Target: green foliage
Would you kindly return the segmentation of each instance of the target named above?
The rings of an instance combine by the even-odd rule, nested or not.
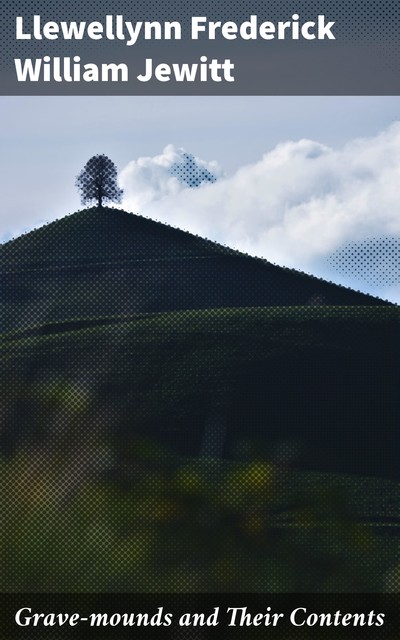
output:
[[[216,309],[115,319],[115,323],[45,335],[22,336],[17,333],[7,335],[1,346],[3,421],[21,434],[16,454],[1,462],[1,590],[6,591],[359,591],[387,589],[389,577],[398,585],[398,573],[393,566],[399,550],[397,538],[377,538],[370,524],[361,520],[363,514],[399,518],[398,484],[313,474],[300,475],[270,464],[255,444],[244,462],[181,459],[145,440],[123,437],[118,447],[110,435],[123,403],[118,389],[125,390],[129,401],[130,434],[143,415],[151,421],[176,408],[192,407],[195,396],[202,401],[217,382],[231,381],[253,363],[296,351],[306,354],[324,344],[346,351],[356,338],[360,348],[372,354],[385,343],[386,330],[396,322],[398,309],[381,309],[375,314],[364,308],[303,308],[220,310]],[[375,326],[383,341],[370,344],[371,326]]]
[[[119,187],[117,181],[117,170],[115,165],[108,157],[103,154],[99,154],[89,159],[84,168],[76,179],[76,185],[80,193],[82,203],[84,204],[96,202],[98,207],[101,208],[104,202],[113,202],[120,203],[122,198],[123,191]]]
[[[378,590],[387,569],[375,537],[350,514],[346,498],[332,480],[307,486],[289,479],[284,471],[261,459],[238,463],[229,463],[212,459],[180,460],[150,442],[135,439],[129,463],[115,475],[105,462],[104,444],[98,443],[91,451],[93,473],[83,473],[76,461],[76,455],[65,456],[63,464],[54,452],[42,456],[24,453],[2,464],[1,471],[3,525],[1,540],[2,564],[1,591],[240,591],[339,591]]]

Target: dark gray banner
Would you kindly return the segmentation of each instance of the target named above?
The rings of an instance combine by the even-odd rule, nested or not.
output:
[[[134,3],[123,0],[108,3],[85,0],[74,2],[17,0],[13,3],[2,2],[0,27],[1,47],[0,72],[0,93],[6,95],[400,95],[400,3],[388,0],[361,1],[301,0],[246,1],[242,3],[181,0],[164,4],[155,0]]]

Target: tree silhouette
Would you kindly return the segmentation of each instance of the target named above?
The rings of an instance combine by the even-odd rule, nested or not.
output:
[[[95,202],[100,209],[105,201],[111,202],[120,203],[123,195],[123,190],[119,188],[117,181],[117,169],[114,163],[108,157],[103,154],[99,154],[90,158],[76,179],[76,185],[80,193],[82,204],[87,204]]]

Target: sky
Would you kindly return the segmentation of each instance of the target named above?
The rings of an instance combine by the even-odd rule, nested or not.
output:
[[[1,190],[0,237],[3,241],[81,208],[74,178],[93,154],[104,153],[116,163],[124,193],[123,208],[190,231],[279,264],[296,268],[400,303],[400,186],[400,97],[128,97],[0,97],[0,184]],[[188,168],[198,176],[194,182],[187,179]]]

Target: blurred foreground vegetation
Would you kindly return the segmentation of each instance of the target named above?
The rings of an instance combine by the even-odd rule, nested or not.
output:
[[[217,385],[229,387],[234,398],[244,376],[252,383],[256,364],[274,372],[271,363],[286,357],[289,370],[295,353],[309,364],[311,351],[317,350],[316,362],[329,381],[331,361],[322,358],[326,344],[346,364],[363,354],[359,368],[365,386],[364,364],[369,357],[371,371],[392,354],[398,310],[389,308],[374,314],[359,308],[309,308],[299,309],[207,310],[198,312],[159,314],[91,327],[50,327],[49,332],[6,335],[1,347],[1,414],[4,458],[0,459],[1,515],[1,591],[6,592],[153,592],[332,592],[399,591],[400,579],[399,537],[400,495],[399,482],[351,475],[293,471],[282,460],[274,464],[265,427],[265,452],[253,441],[240,461],[181,456],[138,435],[169,418],[172,436],[190,444],[195,440],[195,415],[201,436],[206,416],[201,415]],[[375,391],[379,425],[374,412],[361,412],[359,399],[368,400],[367,390],[358,396],[351,385],[349,405],[340,403],[329,385],[330,410],[339,405],[337,422],[329,433],[326,410],[314,427],[335,462],[344,453],[355,465],[359,457],[367,469],[386,468],[391,448],[396,461],[396,450],[388,440],[396,420],[397,377],[388,375],[392,396],[385,377],[381,395]],[[293,403],[290,426],[309,430],[308,413],[301,414],[301,403]],[[248,432],[248,411],[257,409],[250,401],[243,411],[243,431]],[[299,378],[307,390],[310,407],[316,393],[312,384]],[[289,402],[284,388],[278,406]],[[260,402],[260,416],[269,416]],[[356,337],[358,351],[351,350]]]
[[[393,537],[384,545],[370,527],[355,518],[344,490],[328,476],[301,476],[256,457],[249,461],[233,462],[211,459],[182,459],[146,440],[135,438],[125,450],[124,461],[116,464],[115,453],[103,443],[92,444],[90,455],[84,451],[21,452],[13,458],[3,460],[1,467],[2,557],[1,588],[3,592],[43,591],[212,592],[332,592],[349,591],[358,592],[388,590],[388,575],[396,581],[396,561],[397,539]]]

